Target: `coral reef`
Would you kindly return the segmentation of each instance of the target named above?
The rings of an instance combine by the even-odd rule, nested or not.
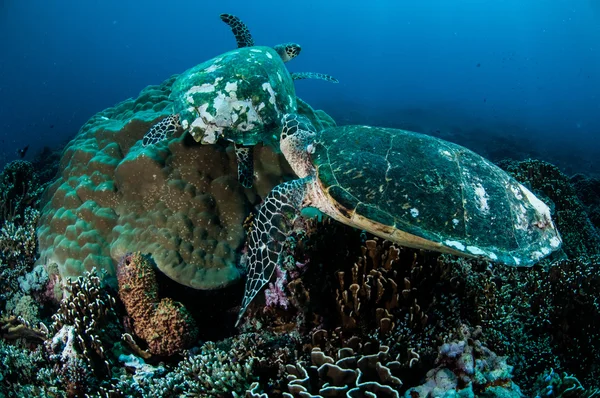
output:
[[[399,397],[398,391],[403,382],[392,374],[400,368],[400,363],[391,359],[389,353],[389,347],[369,342],[364,345],[360,345],[356,350],[350,347],[341,348],[338,352],[335,359],[325,354],[318,348],[313,348],[310,355],[311,359],[310,365],[302,361],[292,365],[287,365],[288,393],[284,393],[283,397],[328,396],[342,396],[355,397],[370,396],[385,397]]]
[[[158,299],[158,285],[152,263],[140,253],[126,254],[119,263],[117,270],[119,289],[119,296],[133,322],[133,329],[137,336],[146,341],[150,354],[161,355],[171,355],[188,347],[196,340],[198,332],[194,320],[182,304],[167,298]]]
[[[45,185],[39,183],[37,174],[32,164],[28,161],[16,160],[6,165],[0,176],[0,227],[6,222],[12,222],[20,225],[19,220],[23,220],[25,210],[28,208],[35,208],[39,205],[39,201]]]
[[[600,180],[596,178],[589,178],[581,174],[575,174],[570,180],[579,198],[585,207],[587,213],[592,223],[598,230],[600,227]]]
[[[93,372],[102,376],[111,374],[111,365],[108,360],[103,340],[112,338],[116,336],[113,325],[118,325],[116,313],[114,309],[115,299],[107,290],[96,270],[92,270],[74,280],[67,279],[66,286],[69,295],[61,301],[58,311],[52,317],[54,321],[50,328],[53,337],[45,343],[52,354],[51,359],[58,358],[64,363],[66,368],[73,366],[77,368],[90,368]]]
[[[170,139],[158,145],[142,147],[141,139],[150,126],[170,112],[169,94],[175,75],[159,85],[146,87],[136,99],[130,99],[94,115],[67,146],[60,161],[59,177],[48,189],[38,231],[43,264],[57,266],[61,277],[76,277],[93,267],[106,270],[112,276],[120,258],[127,253],[138,251],[151,254],[159,269],[178,283],[197,289],[219,289],[237,282],[243,273],[238,266],[245,236],[242,225],[251,208],[277,184],[294,176],[283,157],[260,145],[254,148],[255,187],[246,190],[238,183],[236,158],[232,147],[224,145],[198,145],[188,134]],[[321,119],[327,124],[335,123],[331,118],[303,103],[303,112],[314,119]]]

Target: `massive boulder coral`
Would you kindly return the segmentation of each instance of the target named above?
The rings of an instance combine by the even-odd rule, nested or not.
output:
[[[276,185],[293,175],[283,156],[268,148],[257,145],[254,156],[256,179],[253,189],[245,189],[237,182],[237,166],[233,149],[224,145],[200,146],[186,134],[149,147],[142,147],[141,139],[149,127],[169,113],[169,95],[175,76],[158,85],[145,88],[137,98],[124,101],[93,116],[67,146],[61,158],[59,177],[48,189],[38,232],[42,263],[57,266],[61,277],[76,277],[95,266],[114,276],[116,262],[127,252],[138,251],[151,254],[159,269],[175,281],[196,289],[217,289],[231,284],[240,278],[239,260],[244,238],[243,222],[252,207]],[[332,120],[303,103],[303,113],[329,124]]]

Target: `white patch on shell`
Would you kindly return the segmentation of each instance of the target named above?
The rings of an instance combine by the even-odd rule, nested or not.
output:
[[[237,82],[227,82],[225,86],[225,91],[231,94],[232,91],[234,95],[235,94],[237,90]]]
[[[478,206],[479,210],[485,214],[489,212],[488,198],[489,198],[484,188],[481,184],[482,183],[478,183],[475,187],[475,193],[477,197],[478,201]]]
[[[493,260],[497,260],[498,258],[496,254],[494,253],[489,253],[489,258]]]
[[[439,153],[446,158],[450,160],[453,160],[452,154],[449,151],[445,150],[440,150]]]
[[[456,249],[460,251],[464,251],[465,249],[465,245],[461,243],[462,242],[446,240],[444,243],[445,245]]]
[[[539,213],[543,215],[545,219],[549,221],[551,220],[549,207],[539,199],[530,191],[523,185],[519,185],[519,187],[524,194],[527,199],[535,209]]]
[[[520,265],[521,261],[519,258],[513,256],[513,259],[516,265]]]
[[[290,109],[291,108],[293,107],[293,100],[292,96],[288,95]]]
[[[262,88],[262,89],[268,92],[270,96],[269,101],[274,107],[278,115],[279,114],[281,113],[277,107],[276,100],[276,94],[271,85],[269,82],[263,83]]]
[[[522,197],[521,191],[518,186],[511,185],[510,188],[513,193],[518,200],[522,200],[523,196]]]
[[[268,52],[266,54],[269,59],[272,59],[273,58],[271,54]]]
[[[260,112],[265,106],[264,102],[261,102],[257,108],[257,112]]]
[[[410,209],[411,216],[415,218],[418,217],[419,213],[418,209],[414,208]]]
[[[554,237],[550,239],[550,246],[554,248],[556,248],[560,246],[561,241],[558,237]]]
[[[519,207],[516,209],[515,214],[516,219],[517,223],[516,222],[515,227],[516,229],[525,231],[528,229],[529,225],[527,214],[527,210],[523,204],[519,204]]]
[[[458,226],[459,222],[459,220],[455,218],[452,220],[452,222],[454,226]]]
[[[536,261],[540,259],[544,256],[542,252],[538,251],[535,251],[531,253],[531,258]],[[546,250],[550,251],[547,249],[546,249]]]
[[[193,99],[191,95],[197,93],[205,93],[214,92],[216,87],[215,88],[215,84],[207,83],[205,83],[200,86],[194,86],[188,90],[186,94],[186,98],[188,103],[193,103]]]
[[[204,69],[203,72],[210,73],[211,73],[221,68],[222,66],[215,63],[212,64],[212,65]]]
[[[278,72],[277,71],[277,75],[280,82],[284,81],[283,80],[283,79],[280,73]]]
[[[466,248],[468,252],[474,255],[486,255],[487,253],[481,249],[477,247],[473,246],[467,246],[467,248]]]
[[[250,49],[251,52],[259,53],[263,52],[261,50],[257,49]]]

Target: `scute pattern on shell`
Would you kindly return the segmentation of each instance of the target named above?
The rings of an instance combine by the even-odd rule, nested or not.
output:
[[[318,135],[313,159],[321,185],[342,213],[349,217],[360,216],[394,230],[400,230],[470,255],[484,255],[510,265],[530,265],[560,246],[560,239],[552,226],[546,206],[504,171],[470,150],[434,137],[402,130],[361,126],[344,126],[324,130]]]
[[[281,59],[273,49],[259,46],[233,50],[196,66],[183,73],[173,84],[171,97],[174,113],[179,114],[183,128],[189,131],[196,142],[213,143],[221,137],[241,145],[254,145],[260,142],[264,142],[277,149],[282,115],[296,109],[296,96],[292,79]]]

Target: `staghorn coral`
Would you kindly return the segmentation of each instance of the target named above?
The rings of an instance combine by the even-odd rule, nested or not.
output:
[[[158,299],[158,287],[152,263],[140,253],[132,253],[124,256],[120,262],[117,271],[119,290],[119,295],[129,315],[133,320],[133,328],[137,336],[146,341],[150,353],[157,355],[171,355],[188,347],[194,342],[198,334],[194,320],[183,305],[168,298]]]

